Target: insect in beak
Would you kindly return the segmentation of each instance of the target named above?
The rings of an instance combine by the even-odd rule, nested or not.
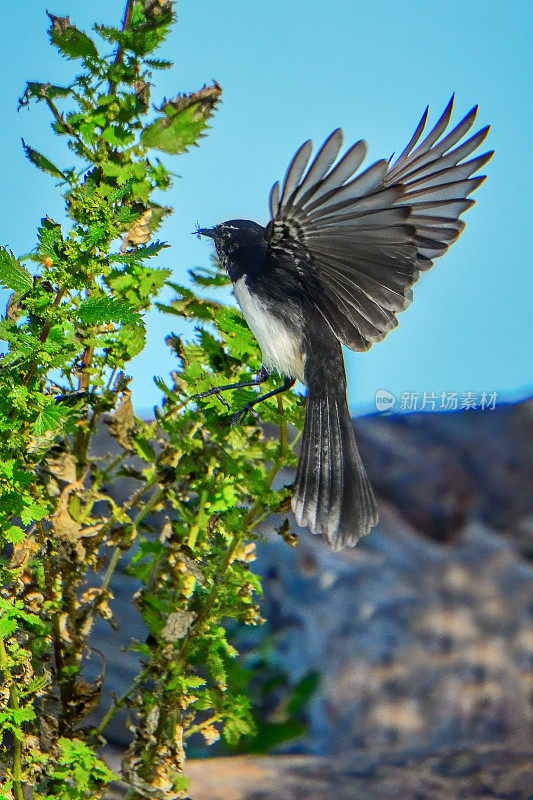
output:
[[[200,228],[198,223],[197,223],[195,231],[194,230],[193,235],[197,235],[199,236],[203,235],[208,237],[210,238],[214,238],[214,233],[212,229],[208,229]]]

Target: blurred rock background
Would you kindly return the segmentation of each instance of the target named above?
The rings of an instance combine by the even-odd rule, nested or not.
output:
[[[258,545],[257,571],[264,577],[263,614],[269,622],[263,628],[241,633],[241,645],[253,663],[253,647],[260,641],[269,641],[269,667],[286,677],[279,699],[271,692],[262,711],[268,722],[283,719],[286,691],[311,675],[319,682],[302,711],[305,734],[281,745],[273,752],[342,757],[369,749],[373,752],[474,749],[506,749],[509,766],[512,753],[530,753],[533,685],[533,492],[533,402],[517,404],[497,406],[495,410],[364,417],[355,421],[357,439],[380,505],[381,523],[354,549],[334,553],[305,530],[299,530],[299,546],[291,549],[275,532],[273,523],[263,527]],[[136,655],[120,650],[131,638],[144,639],[140,619],[131,601],[135,581],[118,573],[113,586],[119,633],[100,621],[94,632],[93,645],[106,660],[106,692],[123,693],[137,671]],[[533,770],[519,773],[532,791],[512,785],[506,793],[485,796],[519,798],[533,796]],[[118,716],[110,730],[110,743],[120,749],[128,742],[123,717]],[[103,453],[113,445],[104,431],[97,445]],[[100,656],[94,655],[89,666],[96,676],[101,669]],[[132,491],[125,481],[124,497]]]

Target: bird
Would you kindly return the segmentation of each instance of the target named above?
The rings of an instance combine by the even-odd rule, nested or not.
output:
[[[306,411],[291,506],[298,524],[323,537],[334,551],[353,545],[379,522],[376,501],[357,447],[347,400],[347,382],[342,346],[364,353],[398,325],[397,314],[412,305],[414,283],[459,237],[466,225],[459,217],[475,203],[470,196],[487,177],[477,173],[490,160],[493,150],[470,158],[485,140],[490,125],[466,138],[476,119],[478,105],[449,130],[454,101],[453,94],[441,116],[424,138],[429,110],[428,106],[407,145],[397,158],[381,159],[361,170],[368,149],[365,140],[358,140],[341,155],[344,134],[339,127],[329,135],[312,160],[313,141],[304,142],[289,163],[283,182],[274,183],[269,200],[271,218],[266,226],[247,219],[228,220],[208,229],[197,227],[196,234],[212,238],[220,264],[228,272],[239,306],[262,351],[262,366],[255,380],[219,387],[194,396],[198,398],[230,389],[263,384],[274,371],[285,377],[282,386],[258,397],[235,416],[237,422],[258,402],[293,387],[297,380],[307,387]]]

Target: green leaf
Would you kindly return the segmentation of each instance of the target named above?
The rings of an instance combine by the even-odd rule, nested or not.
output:
[[[70,23],[69,17],[59,17],[47,12],[52,24],[49,30],[50,40],[67,58],[71,59],[93,57],[91,58],[98,58],[98,52],[94,43],[85,33],[79,30]]]
[[[164,41],[170,30],[170,25],[174,18],[171,3],[153,2],[134,3],[130,26],[125,31],[98,25],[95,29],[109,41],[118,42],[124,50],[128,50],[141,57],[146,55],[154,50]]]
[[[195,284],[203,287],[216,286],[221,287],[231,284],[231,280],[226,272],[221,270],[216,270],[200,267],[193,270],[189,270],[192,279]]]
[[[21,139],[23,148],[26,156],[35,166],[43,171],[48,173],[55,177],[66,180],[66,177],[62,171],[58,168],[48,159],[38,151],[25,144],[24,139]]]
[[[156,459],[156,455],[154,449],[148,439],[142,435],[138,435],[132,439],[132,443],[140,457],[149,463],[154,463]]]
[[[61,226],[48,216],[41,220],[41,226],[38,230],[39,250],[40,254],[44,257],[49,257],[54,259],[60,256],[63,243],[63,239],[61,230]]]
[[[246,745],[246,751],[251,753],[260,754],[266,753],[270,751],[275,747],[285,742],[299,738],[305,735],[308,729],[306,725],[293,719],[280,723],[263,723],[258,734]],[[235,745],[238,740],[235,735],[243,732],[238,729],[233,720],[231,720],[223,731],[226,739],[230,745]]]
[[[145,64],[146,64],[153,69],[159,70],[163,70],[171,68],[173,66],[173,62],[167,60],[157,59],[145,59]]]
[[[109,258],[109,262],[120,262],[125,263],[138,262],[152,257],[158,254],[164,249],[170,247],[166,242],[157,241],[147,246],[142,246],[129,250],[124,253],[119,253]]]
[[[38,521],[44,518],[48,513],[48,509],[46,505],[39,503],[32,503],[23,509],[20,513],[21,520],[24,525],[28,525],[35,521]]]
[[[127,195],[130,192],[134,182],[133,179],[129,179],[118,191],[109,197],[109,203],[112,204],[117,202]]]
[[[13,290],[18,293],[23,293],[30,290],[33,286],[33,279],[31,275],[10,250],[0,247],[0,284],[5,287]]]
[[[54,431],[62,421],[62,413],[56,406],[48,406],[40,411],[32,427],[33,433],[37,436],[42,436],[47,431]]]
[[[127,359],[130,360],[141,352],[144,348],[146,341],[146,330],[144,324],[124,324],[121,330],[119,340],[125,344],[127,355]]]
[[[137,311],[124,301],[104,295],[96,297],[92,297],[82,302],[77,312],[77,316],[84,322],[88,324],[108,323],[111,322],[127,324],[138,324],[140,321],[140,317]]]
[[[26,537],[25,531],[18,526],[10,526],[5,532],[6,541],[13,544],[17,544],[23,541]]]
[[[118,147],[123,147],[134,141],[135,137],[126,127],[119,125],[112,125],[104,129],[102,136],[103,139],[113,146]]]
[[[215,83],[211,86],[206,86],[198,92],[187,95],[179,95],[176,100],[164,102],[160,109],[165,115],[144,128],[141,137],[141,142],[144,147],[156,149],[172,154],[180,154],[196,143],[203,135],[208,126],[207,121],[213,113],[214,109],[220,98],[222,91],[219,84]]]
[[[44,99],[48,99],[52,100],[57,97],[67,97],[71,92],[70,87],[62,87],[47,83],[43,83],[28,81],[26,87],[24,94],[19,100],[18,109],[29,104],[30,100],[34,99],[38,102]]]

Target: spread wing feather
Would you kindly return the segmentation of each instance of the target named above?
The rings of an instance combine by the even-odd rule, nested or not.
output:
[[[464,140],[474,123],[477,111],[476,106],[446,134],[453,110],[453,95],[442,115],[423,140],[428,114],[426,109],[409,143],[394,163],[381,159],[358,173],[368,149],[363,141],[356,142],[339,159],[343,138],[340,128],[332,132],[311,162],[312,142],[305,142],[291,161],[281,188],[275,183],[270,196],[271,221],[266,231],[270,248],[281,268],[294,269],[294,255],[298,256],[298,271],[307,271],[313,300],[339,339],[354,350],[366,350],[375,342],[380,341],[398,324],[396,315],[412,303],[412,287],[422,270],[430,269],[434,259],[444,254],[466,227],[460,217],[474,203],[469,197],[485,178],[476,174],[493,155],[489,152],[469,159],[487,137],[488,126]]]

